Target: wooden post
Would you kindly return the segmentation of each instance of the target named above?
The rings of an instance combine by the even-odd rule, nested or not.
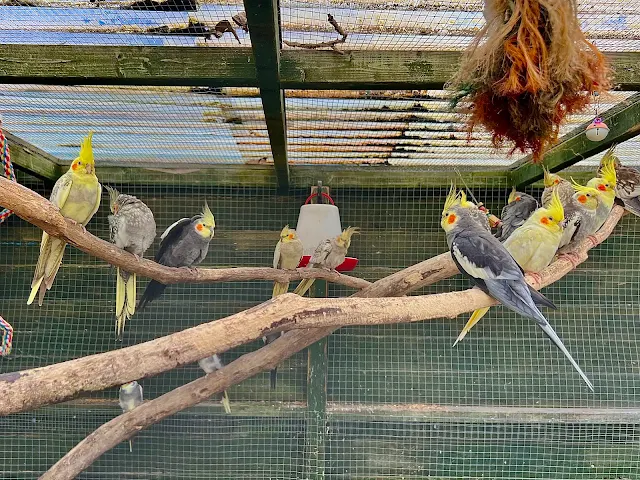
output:
[[[327,428],[326,404],[327,400],[328,348],[328,337],[325,337],[308,347],[307,401],[308,410],[307,425],[307,459],[308,473],[307,478],[314,480],[325,479],[325,439]],[[327,281],[315,281],[310,291],[310,295],[315,298],[327,298],[328,286]],[[323,203],[323,199],[320,193],[329,194],[329,187],[321,187],[322,183],[318,181],[318,186],[312,187],[311,193],[319,193],[315,199],[316,203]]]

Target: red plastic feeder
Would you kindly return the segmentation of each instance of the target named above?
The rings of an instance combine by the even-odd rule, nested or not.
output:
[[[358,263],[358,259],[351,257],[346,257],[344,262],[335,269],[339,272],[348,272],[354,270]],[[304,255],[301,260],[298,268],[302,268],[307,266],[311,257],[310,255]]]

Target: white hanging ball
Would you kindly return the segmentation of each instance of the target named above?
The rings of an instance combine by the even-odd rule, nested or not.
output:
[[[597,118],[587,127],[585,132],[586,136],[590,141],[597,142],[604,140],[607,136],[609,132],[608,126],[603,122],[601,118]]]

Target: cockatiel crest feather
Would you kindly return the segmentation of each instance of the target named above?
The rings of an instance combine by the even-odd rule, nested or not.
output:
[[[94,158],[92,148],[92,139],[94,132],[90,131],[86,137],[82,141],[80,147],[79,159],[84,162],[94,164]]]
[[[600,168],[602,169],[606,163],[611,163],[613,166],[615,168],[620,166],[620,161],[615,154],[615,150],[618,144],[613,143],[602,158],[600,162]]]
[[[558,175],[551,173],[549,169],[543,165],[542,167],[544,174],[544,186],[547,188],[552,187],[555,185],[559,184],[561,179]]]
[[[118,197],[120,195],[117,189],[112,188],[106,185],[104,185],[104,186],[107,191],[109,195],[109,205],[111,213],[115,214],[116,213],[115,208]]]
[[[510,193],[507,201],[509,204],[514,202],[517,198],[517,192],[515,187],[516,186],[512,187],[512,191]]]
[[[206,199],[205,202],[201,216],[204,223],[212,227],[213,229],[215,226],[215,221],[214,216],[207,204]]]
[[[611,188],[615,188],[617,181],[616,171],[614,165],[614,160],[613,156],[608,158],[603,158],[601,171],[600,173],[601,177],[611,184]]]
[[[454,206],[460,202],[460,194],[457,190],[454,184],[452,183],[448,194],[445,200],[443,208],[443,214],[449,210]]]
[[[553,216],[555,221],[559,222],[563,220],[564,216],[564,209],[557,192],[553,192],[551,202],[545,207],[549,212],[551,216]]]
[[[461,190],[459,196],[460,194],[460,206],[463,208],[470,208],[474,206],[475,205],[471,202],[467,200],[466,192],[463,190]]]
[[[349,226],[339,235],[338,240],[348,248],[349,248],[351,240],[351,237],[355,234],[359,234],[361,230],[357,227],[353,227]]]
[[[572,178],[571,179],[572,185],[573,187],[576,192],[593,194],[597,194],[598,190],[592,187],[588,186],[584,186],[578,183]]]
[[[297,234],[295,230],[290,228],[289,225],[285,225],[282,230],[280,234],[280,237],[281,241],[286,242],[291,241],[297,238]]]

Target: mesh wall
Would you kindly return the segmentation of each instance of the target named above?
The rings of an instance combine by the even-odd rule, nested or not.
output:
[[[637,288],[640,259],[636,217],[626,216],[606,243],[591,251],[589,261],[545,291],[560,309],[544,313],[597,388],[591,394],[573,369],[533,323],[496,306],[455,349],[450,347],[467,317],[394,326],[344,328],[328,338],[327,411],[308,409],[307,353],[298,353],[280,366],[278,389],[271,391],[264,373],[229,389],[232,415],[225,415],[216,397],[137,434],[131,454],[125,442],[102,456],[81,478],[138,478],[285,479],[318,478],[352,479],[501,478],[606,479],[639,478],[638,365]],[[2,315],[15,326],[14,353],[0,360],[0,373],[40,366],[138,343],[249,308],[271,297],[269,282],[244,282],[207,285],[171,285],[161,298],[128,322],[122,345],[113,337],[115,273],[104,263],[68,246],[62,268],[42,307],[25,305],[38,251],[40,230],[14,217],[0,227],[0,261],[3,290]],[[269,265],[280,228],[286,223],[294,225],[308,189],[297,189],[288,196],[276,196],[271,188],[239,187],[174,187],[167,185],[119,184],[115,186],[144,200],[154,212],[159,232],[180,217],[194,215],[206,198],[216,216],[217,232],[203,267]],[[344,225],[359,225],[364,232],[354,239],[350,253],[361,262],[353,274],[373,281],[446,250],[446,243],[438,224],[447,185],[435,188],[332,189]],[[5,455],[0,471],[2,478],[34,478],[100,425],[119,414],[117,388],[70,402],[0,419]],[[202,375],[195,363],[141,382],[149,400]],[[489,177],[473,193],[493,211],[499,212],[509,190],[503,182]],[[470,287],[459,275],[416,293],[433,293]],[[87,228],[93,233],[107,239],[106,205],[102,206]],[[48,196],[51,186],[22,174],[18,181]],[[224,353],[225,363],[262,345],[258,341]],[[329,285],[330,297],[352,294],[349,288]]]

